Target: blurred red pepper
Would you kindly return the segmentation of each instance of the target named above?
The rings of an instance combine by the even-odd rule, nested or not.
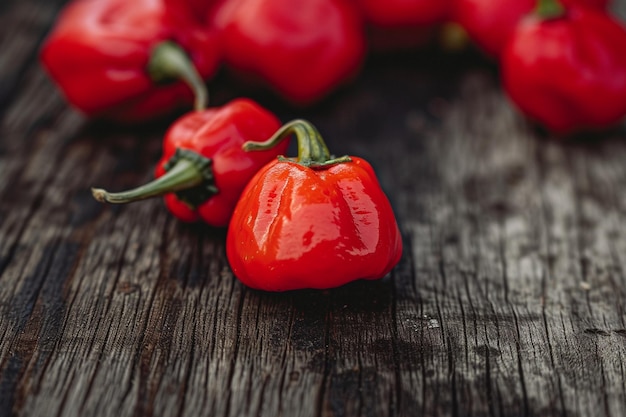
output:
[[[228,259],[233,272],[243,283],[253,288],[270,291],[283,291],[308,288],[325,289],[339,286],[358,279],[377,279],[387,275],[400,259],[402,252],[402,239],[391,205],[381,189],[373,169],[365,160],[355,157],[332,158],[316,128],[302,120],[295,120],[283,126],[272,138],[262,143],[245,143],[244,148],[250,150],[271,149],[284,138],[295,132],[298,142],[298,158],[278,158],[262,168],[249,183],[236,207],[228,230],[226,247]]]
[[[547,14],[530,16],[519,25],[504,50],[501,62],[504,87],[509,96],[524,114],[542,124],[554,133],[567,134],[582,130],[605,128],[617,122],[626,115],[626,28],[607,14],[588,8],[571,6],[567,9],[559,8],[557,0],[545,1],[543,10]]]
[[[442,23],[449,17],[452,9],[452,0],[352,0],[357,3],[363,14],[367,22],[377,26],[388,27],[429,26]]]
[[[453,11],[453,20],[463,28],[471,40],[487,55],[495,58],[499,57],[506,43],[520,21],[537,7],[541,0],[454,0]],[[562,4],[566,7],[579,5],[604,10],[607,6],[610,0],[563,0]]]
[[[351,76],[357,72],[364,58],[365,44],[362,22],[356,10],[344,0],[225,0],[213,9],[208,20],[219,28],[226,61],[235,70],[256,76],[267,83],[288,100],[300,104],[308,104],[322,98]]]
[[[195,96],[197,110],[206,104],[205,80],[216,71],[221,53],[216,33],[200,25],[187,6],[161,0],[78,0],[69,4],[63,11],[41,49],[41,62],[62,91],[69,102],[88,116],[96,116],[125,121],[140,121],[165,113],[182,104],[191,103]],[[178,79],[188,83],[174,82]]]
[[[453,20],[464,29],[470,39],[486,54],[493,57],[499,56],[506,42],[520,20],[534,9],[537,0],[455,0]]]
[[[164,138],[163,155],[157,167],[154,181],[136,189],[119,193],[110,193],[101,189],[93,189],[94,197],[101,202],[126,203],[152,197],[164,195],[167,208],[179,219],[190,222],[200,220],[217,227],[226,226],[243,188],[257,171],[271,160],[286,151],[288,143],[284,143],[263,152],[245,152],[242,148],[243,142],[264,140],[280,127],[280,121],[272,114],[249,99],[236,99],[221,107],[187,114],[174,123]]]
[[[202,21],[203,21],[209,11],[219,0],[162,0],[168,5],[170,4],[174,7],[180,7],[180,2],[185,3],[190,10]]]

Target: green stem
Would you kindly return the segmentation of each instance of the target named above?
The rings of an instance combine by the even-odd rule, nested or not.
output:
[[[179,197],[193,207],[198,205],[217,192],[213,179],[213,174],[211,168],[212,161],[192,151],[179,149],[176,154],[166,165],[167,172],[162,176],[146,184],[130,190],[116,193],[112,193],[100,188],[92,188],[92,194],[97,201],[115,204],[123,204],[164,195],[170,193],[177,193]]]
[[[148,65],[147,69],[152,80],[159,83],[174,80],[182,80],[189,86],[194,93],[195,99],[194,106],[195,110],[202,110],[206,108],[208,101],[208,94],[206,86],[203,79],[197,71],[193,63],[183,48],[174,42],[170,41],[165,41],[158,44],[153,48]]]
[[[333,164],[351,161],[348,156],[337,158],[332,157],[326,145],[319,132],[310,122],[300,119],[296,119],[284,125],[267,140],[262,142],[256,142],[248,141],[243,144],[244,151],[254,151],[271,149],[284,139],[292,135],[296,135],[298,147],[298,155],[295,162],[308,167],[321,167]]]
[[[561,16],[565,13],[565,9],[559,0],[537,0],[537,4],[535,8],[535,14],[539,16],[544,19],[549,19],[556,18]]]
[[[443,48],[447,52],[456,52],[464,50],[469,44],[469,38],[467,33],[463,27],[460,24],[452,22],[447,22],[440,28],[439,39]]]

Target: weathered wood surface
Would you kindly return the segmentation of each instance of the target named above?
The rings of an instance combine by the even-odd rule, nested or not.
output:
[[[160,138],[169,121],[133,129],[89,123],[67,106],[36,63],[36,51],[60,4],[30,0],[2,1],[0,22],[0,416],[620,416],[626,413],[626,133],[623,129],[572,143],[558,143],[532,130],[510,107],[500,90],[494,69],[471,54],[453,57],[431,52],[370,62],[355,83],[314,109],[292,109],[269,97],[255,97],[278,112],[284,121],[299,115],[316,123],[336,153],[360,154],[372,162],[396,210],[406,242],[405,256],[392,275],[378,282],[359,282],[334,290],[268,294],[247,289],[233,278],[224,255],[224,231],[177,223],[157,200],[123,207],[105,207],[92,200],[88,189],[94,185],[120,189],[148,180],[160,151]],[[245,93],[223,76],[212,84],[214,105]]]

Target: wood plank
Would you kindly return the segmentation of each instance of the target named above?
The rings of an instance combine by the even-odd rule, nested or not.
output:
[[[55,17],[65,0],[57,0],[44,2],[33,0],[26,0],[20,1],[4,0],[0,9],[0,114],[2,114],[9,103],[21,93],[21,89],[30,86],[25,78],[25,74],[32,70],[37,57],[40,44],[53,23]]]

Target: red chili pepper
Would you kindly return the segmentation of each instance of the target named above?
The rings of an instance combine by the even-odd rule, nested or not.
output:
[[[322,98],[356,72],[364,59],[365,43],[362,22],[354,8],[343,0],[234,0],[226,0],[214,9],[209,20],[219,28],[226,61],[234,69],[246,74],[253,74],[267,83],[288,100],[301,104],[308,104]]]
[[[605,13],[586,8],[572,6],[566,10],[557,8],[558,2],[551,2],[553,11],[546,17],[536,15],[524,20],[518,27],[504,50],[502,58],[502,76],[505,89],[511,99],[527,116],[541,123],[554,133],[566,134],[581,130],[604,128],[617,122],[626,115],[626,28]]]
[[[463,27],[469,37],[483,52],[492,57],[499,57],[507,41],[511,36],[519,22],[536,8],[541,0],[455,0],[453,16],[453,20]],[[564,0],[562,4],[566,7],[580,5],[605,10],[610,0]]]
[[[400,259],[402,251],[402,239],[390,203],[381,189],[373,169],[365,160],[355,157],[332,158],[317,130],[307,122],[297,119],[285,125],[270,139],[262,143],[245,143],[246,150],[261,150],[270,149],[294,132],[298,140],[298,158],[280,158],[268,164],[256,174],[244,191],[235,209],[227,234],[227,256],[234,274],[245,284],[253,288],[270,291],[283,291],[307,288],[325,289],[339,286],[358,279],[378,279],[390,272]]]
[[[126,203],[165,194],[166,207],[179,219],[190,222],[201,220],[212,226],[221,227],[227,225],[241,192],[255,173],[272,159],[286,151],[287,142],[262,152],[247,152],[242,149],[243,142],[265,139],[280,127],[280,121],[272,114],[249,99],[236,99],[221,107],[187,114],[174,123],[164,137],[163,156],[157,166],[155,181],[127,192],[111,193],[101,189],[92,189],[94,197],[101,202]]]
[[[169,111],[182,104],[192,102],[195,92],[197,109],[203,108],[207,101],[204,80],[216,71],[221,52],[216,32],[202,27],[188,9],[158,0],[78,0],[68,4],[41,49],[41,62],[60,88],[69,102],[88,116],[97,116],[124,121],[144,120]],[[190,85],[170,82],[178,79]]]
[[[418,26],[429,26],[442,23],[449,17],[452,9],[452,0],[356,0],[356,1],[363,13],[367,22],[377,26],[387,27]]]

